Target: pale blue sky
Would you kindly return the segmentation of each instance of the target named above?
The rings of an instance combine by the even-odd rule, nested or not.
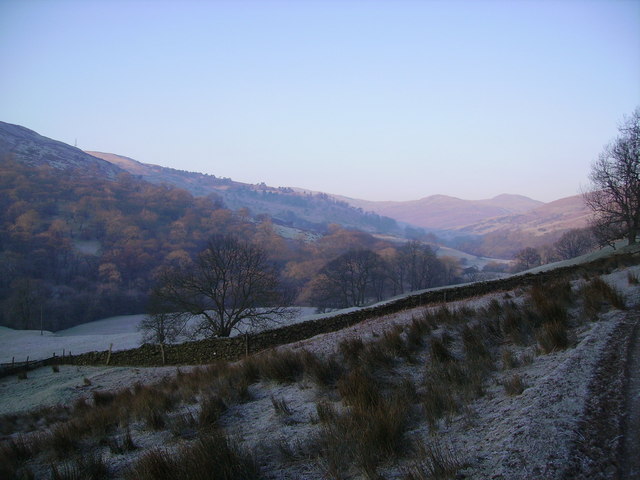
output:
[[[87,149],[127,155],[140,161],[275,186],[295,186],[372,200],[411,200],[434,194],[446,194],[471,199],[487,198],[502,193],[518,193],[546,201],[577,194],[602,146],[615,136],[620,119],[640,104],[640,2],[628,0],[578,1],[251,1],[0,0],[0,120],[20,124],[47,136]]]

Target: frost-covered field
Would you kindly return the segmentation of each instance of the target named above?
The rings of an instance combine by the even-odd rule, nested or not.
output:
[[[470,402],[461,413],[441,420],[436,431],[420,420],[405,435],[413,440],[435,438],[458,454],[466,465],[463,469],[464,478],[478,479],[495,478],[555,478],[552,473],[561,471],[569,456],[573,432],[577,431],[587,395],[586,389],[610,337],[625,317],[625,312],[614,310],[601,315],[598,322],[582,321],[579,303],[570,313],[578,324],[572,334],[573,348],[542,354],[536,353],[536,346],[510,346],[518,361],[514,368],[494,370],[484,384],[485,394]],[[306,456],[288,464],[285,474],[277,454],[268,449],[278,442],[297,448],[313,444],[313,439],[318,433],[317,405],[325,401],[339,406],[339,393],[303,378],[301,382],[284,383],[261,381],[249,386],[249,401],[231,404],[218,423],[230,438],[245,448],[260,454],[266,478],[326,478],[322,464]],[[94,391],[110,390],[153,381],[176,374],[176,367],[154,368],[88,367],[62,366],[57,374],[49,367],[30,372],[27,379],[7,378],[0,380],[0,413],[23,412],[38,406],[73,403],[80,398],[90,398]],[[337,354],[344,340],[378,341],[395,326],[409,329],[414,319],[425,313],[419,308],[368,320],[346,329],[317,336],[280,349],[294,351],[307,350],[322,359]],[[155,431],[138,422],[131,425],[132,436],[142,449],[126,454],[103,453],[113,469],[135,462],[144,450],[162,445],[172,452],[189,441],[171,437],[167,431]],[[636,308],[640,303],[640,287],[629,279],[640,277],[640,265],[602,276],[603,280],[623,294],[629,307]],[[523,288],[447,304],[450,310],[467,309],[483,310],[493,300],[502,301],[507,295],[511,301],[522,306],[528,297]],[[393,376],[415,380],[420,388],[426,356],[415,362],[399,362],[393,369]],[[384,478],[406,478],[404,469],[411,465],[406,458],[398,465],[392,462],[381,467]],[[504,382],[517,375],[524,381],[524,391],[516,395],[506,394]],[[284,414],[275,409],[274,398],[283,402],[292,413]],[[576,293],[587,280],[581,278],[573,281],[573,288]],[[197,415],[202,405],[192,404],[187,407]],[[90,333],[78,326],[77,335]]]
[[[142,334],[139,330],[139,325],[145,314],[117,316],[78,325],[68,329],[56,332],[43,331],[41,336],[40,330],[15,330],[0,326],[0,363],[10,363],[13,359],[17,362],[26,361],[27,357],[31,360],[35,360],[58,356],[96,351],[108,350],[111,344],[114,351],[138,347],[142,342]],[[297,308],[297,315],[286,323],[296,323],[316,318],[313,307]],[[280,326],[275,322],[272,326]]]

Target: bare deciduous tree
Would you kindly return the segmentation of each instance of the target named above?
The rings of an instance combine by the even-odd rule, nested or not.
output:
[[[594,233],[602,245],[608,243],[623,236],[627,238],[630,245],[635,243],[640,227],[640,106],[630,117],[626,118],[619,128],[620,135],[612,142],[606,146],[596,162],[592,166],[590,178],[592,184],[590,190],[584,194],[585,202],[595,214],[592,224],[594,228]]]
[[[313,296],[313,300],[319,308],[341,308],[353,306],[362,306],[372,298],[379,299],[381,289],[380,282],[384,281],[385,273],[384,262],[379,255],[369,250],[352,250],[331,261],[323,268],[315,279],[314,286],[316,290]]]
[[[516,254],[514,258],[516,261],[515,270],[518,271],[527,270],[534,267],[541,265],[541,257],[539,253],[536,249],[531,247],[528,247],[523,249]]]
[[[242,325],[256,326],[287,317],[293,313],[289,307],[291,300],[290,296],[280,288],[278,274],[268,259],[265,251],[258,246],[228,235],[224,236],[219,235],[211,238],[206,247],[192,264],[170,268],[162,272],[157,286],[152,293],[152,301],[163,306],[158,313],[174,312],[179,314],[186,313],[201,319],[195,332],[207,336],[227,337]],[[157,320],[167,320],[166,316]]]
[[[554,245],[557,255],[563,260],[570,259],[586,253],[594,246],[594,239],[591,231],[587,229],[573,229],[564,233]]]

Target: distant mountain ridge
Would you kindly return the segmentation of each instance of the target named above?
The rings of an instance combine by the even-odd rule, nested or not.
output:
[[[544,205],[544,203],[521,195],[503,194],[493,198],[484,200],[466,200],[445,195],[435,195],[412,201],[399,202],[395,201],[377,202],[353,199],[345,197],[339,197],[352,205],[420,227],[432,230],[447,230],[456,229],[491,218],[507,215],[524,213]]]
[[[542,236],[553,232],[575,228],[585,228],[592,213],[585,204],[582,195],[576,195],[547,203],[523,213],[508,215],[486,219],[472,224],[459,227],[457,231],[467,234],[484,235],[498,231],[518,230],[533,236]]]
[[[450,236],[481,236],[503,231],[521,231],[533,236],[546,236],[552,233],[586,226],[590,214],[580,196],[570,197],[546,204],[521,195],[503,194],[490,199],[478,200],[467,200],[445,195],[434,195],[413,201],[368,201],[286,187],[273,188],[264,184],[253,185],[205,174],[185,171],[139,162],[131,158],[115,154],[91,151],[84,152],[77,148],[43,136],[25,127],[0,122],[0,158],[14,159],[31,166],[45,165],[78,175],[97,176],[114,179],[124,171],[155,184],[166,184],[182,188],[197,196],[218,195],[230,209],[248,208],[253,215],[266,214],[282,224],[315,231],[330,222],[369,232],[401,234],[401,229],[396,221]]]

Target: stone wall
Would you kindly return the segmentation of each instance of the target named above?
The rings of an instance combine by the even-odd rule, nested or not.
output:
[[[48,364],[65,363],[81,365],[114,365],[147,366],[201,364],[209,363],[218,359],[229,360],[236,360],[259,351],[309,338],[319,334],[335,331],[354,325],[367,319],[386,315],[415,307],[466,299],[482,295],[545,283],[567,276],[577,277],[583,275],[587,272],[604,273],[618,266],[639,263],[638,255],[616,255],[616,256],[586,264],[561,268],[542,273],[520,275],[496,280],[442,288],[419,293],[373,306],[346,313],[339,313],[323,318],[281,327],[255,334],[229,338],[216,338],[163,346],[146,344],[136,349],[110,352],[93,352],[61,358],[49,359]]]

